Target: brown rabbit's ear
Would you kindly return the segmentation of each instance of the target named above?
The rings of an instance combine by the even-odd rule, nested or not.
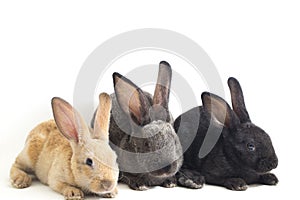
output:
[[[135,84],[125,77],[121,75],[118,73],[113,73],[113,77],[115,93],[119,104],[122,110],[130,116],[133,120],[133,121],[139,125],[144,125],[150,122],[149,111],[150,107],[150,103],[148,99],[141,89],[136,86]]]
[[[217,122],[221,124],[230,129],[235,129],[239,121],[238,119],[225,100],[218,96],[207,92],[203,92],[201,96],[203,104],[204,109],[206,109],[211,115],[211,116],[215,118]]]
[[[172,73],[171,66],[165,61],[161,61],[159,65],[159,71],[156,86],[153,98],[153,105],[159,105],[163,107],[164,109],[168,110],[169,97],[170,91],[171,81]]]
[[[228,80],[228,84],[230,89],[232,105],[234,111],[240,119],[241,123],[250,122],[251,122],[250,118],[245,105],[243,94],[241,87],[236,78],[230,77]]]
[[[88,128],[82,117],[80,115],[69,103],[62,99],[58,97],[54,97],[52,100],[52,108],[55,121],[58,128],[63,135],[69,140],[73,142],[78,143],[83,142],[86,136],[85,134],[88,130]]]
[[[92,138],[97,139],[101,139],[108,140],[109,136],[109,126],[110,118],[111,104],[111,100],[110,96],[106,93],[101,93],[99,96],[99,105],[96,114],[94,122],[94,131],[92,135]]]

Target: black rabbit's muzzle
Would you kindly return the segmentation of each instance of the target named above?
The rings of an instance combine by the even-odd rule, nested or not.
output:
[[[278,160],[277,156],[273,156],[275,157],[265,158],[261,159],[258,164],[256,171],[260,173],[263,173],[271,171],[271,170],[276,168],[278,165]]]

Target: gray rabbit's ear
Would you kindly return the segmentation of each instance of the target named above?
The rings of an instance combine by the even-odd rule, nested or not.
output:
[[[161,61],[159,65],[159,71],[156,86],[153,98],[153,105],[159,105],[163,107],[164,109],[168,110],[169,97],[170,91],[171,81],[172,73],[171,66],[165,61]]]
[[[228,85],[230,89],[232,105],[234,111],[237,115],[242,123],[251,122],[250,118],[245,105],[243,94],[241,87],[236,78],[230,77],[228,80]]]
[[[150,112],[150,116],[152,120],[161,120],[169,122],[170,120],[169,110],[168,107],[170,91],[171,80],[172,72],[170,65],[166,62],[165,61],[161,61],[159,65],[159,71],[156,86],[154,93],[153,100],[153,105]]]
[[[201,96],[203,104],[204,109],[211,114],[212,117],[219,123],[230,129],[235,129],[239,123],[239,121],[237,117],[225,100],[218,96],[207,92],[203,92]]]
[[[51,102],[52,106],[53,113],[54,119],[58,128],[63,135],[69,140],[75,143],[79,143],[81,144],[85,142],[88,136],[86,133],[90,133],[88,127],[85,122],[81,116],[69,103],[62,99],[58,97],[54,97]]]
[[[150,122],[149,111],[150,107],[150,103],[147,97],[142,91],[140,88],[135,85],[135,84],[125,77],[118,73],[113,73],[113,77],[115,93],[117,98],[117,100],[122,110],[126,113],[131,117],[133,121],[139,125],[144,125],[149,123]]]

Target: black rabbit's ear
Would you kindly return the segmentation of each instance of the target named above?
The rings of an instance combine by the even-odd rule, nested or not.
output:
[[[207,92],[203,92],[201,96],[203,104],[204,109],[206,109],[217,122],[221,124],[230,129],[235,129],[239,121],[238,119],[225,100],[218,96]]]
[[[230,77],[228,80],[228,84],[230,89],[232,105],[234,111],[237,115],[242,123],[251,122],[250,118],[245,105],[243,94],[241,87],[236,78]]]
[[[159,65],[159,71],[156,86],[153,98],[153,105],[158,105],[162,106],[165,110],[168,110],[168,106],[170,90],[172,73],[171,66],[165,61],[161,61]]]
[[[149,123],[150,119],[149,115],[150,103],[148,99],[141,89],[136,86],[135,84],[125,77],[121,75],[118,73],[113,73],[113,77],[115,93],[119,104],[122,110],[130,116],[134,121],[136,123],[139,125],[144,125],[148,123]]]

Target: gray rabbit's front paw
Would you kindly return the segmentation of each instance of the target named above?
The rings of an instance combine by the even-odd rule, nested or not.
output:
[[[225,180],[224,185],[227,188],[231,190],[239,191],[243,191],[247,189],[247,185],[245,181],[243,179],[239,178],[232,178]]]
[[[279,182],[277,177],[273,174],[271,173],[266,173],[268,174],[264,174],[260,176],[260,183],[267,185],[275,185]]]
[[[129,183],[129,187],[134,190],[141,191],[148,190],[149,188],[144,184],[135,183],[131,183],[130,185]]]
[[[177,181],[175,176],[172,177],[167,179],[163,182],[162,186],[168,188],[172,188],[177,186]]]

